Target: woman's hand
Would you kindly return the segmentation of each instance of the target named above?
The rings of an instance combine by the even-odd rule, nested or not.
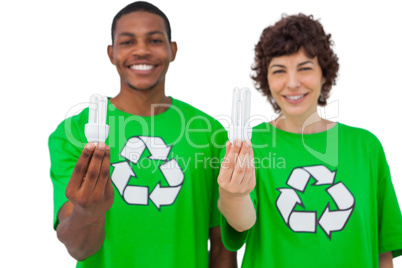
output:
[[[255,178],[253,150],[250,141],[243,141],[238,140],[232,145],[228,140],[226,148],[226,155],[221,165],[221,169],[219,175],[218,180],[220,195],[226,198],[240,198],[248,195],[255,187]]]
[[[256,184],[254,165],[254,159],[252,146],[250,141],[246,141],[242,142],[236,139],[233,146],[228,140],[226,148],[226,155],[221,165],[221,169],[218,178],[219,190],[220,196],[218,202],[218,206],[221,212],[231,226],[235,229],[240,232],[247,230],[254,225],[256,218],[255,210],[250,197],[249,194],[254,188]]]

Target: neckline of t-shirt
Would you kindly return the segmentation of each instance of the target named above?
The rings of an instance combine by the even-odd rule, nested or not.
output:
[[[274,131],[281,134],[281,135],[285,135],[291,137],[295,137],[300,138],[301,136],[311,138],[317,138],[324,137],[338,133],[339,129],[339,128],[342,124],[338,122],[335,122],[335,125],[332,127],[324,131],[316,133],[308,133],[310,134],[304,133],[294,133],[285,131],[275,127],[268,122],[266,123],[268,126],[268,127],[272,129]]]
[[[167,96],[171,99],[171,103],[166,111],[162,112],[162,113],[151,116],[142,116],[128,113],[120,110],[110,102],[110,97],[108,97],[108,113],[114,113],[118,115],[121,115],[125,117],[136,117],[141,118],[145,120],[158,119],[163,119],[171,115],[174,109],[174,108],[171,107],[177,107],[179,103],[177,100],[170,96]]]

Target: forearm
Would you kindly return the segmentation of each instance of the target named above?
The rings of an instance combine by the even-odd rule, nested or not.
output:
[[[225,195],[221,194],[218,201],[218,207],[220,211],[227,221],[233,228],[239,232],[245,231],[251,228],[254,224],[256,220],[256,212],[250,197],[248,194],[244,196],[238,197],[226,197]]]
[[[237,268],[236,252],[232,252],[226,249],[223,244],[221,236],[221,231],[219,226],[210,229],[209,235],[210,241],[209,264],[209,268]]]
[[[209,268],[237,268],[236,252],[231,252],[226,249],[223,246],[222,248],[214,250],[211,249],[209,256]]]
[[[105,217],[89,219],[73,211],[69,216],[60,222],[57,228],[57,235],[59,239],[66,247],[70,255],[77,260],[83,260],[95,254],[102,246],[105,235],[104,229],[105,221]]]
[[[379,268],[393,268],[393,256],[391,251],[383,253],[382,252],[379,256]]]

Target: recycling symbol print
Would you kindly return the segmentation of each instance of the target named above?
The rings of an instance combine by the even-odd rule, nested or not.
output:
[[[326,167],[322,165],[315,165],[317,166],[299,167],[293,169],[286,183],[290,188],[278,188],[280,193],[276,201],[276,206],[287,226],[294,232],[311,233],[316,233],[318,224],[331,240],[331,233],[343,230],[347,223],[354,209],[355,203],[354,197],[344,184],[341,182],[334,183],[336,174],[336,170],[332,172]],[[322,185],[328,185],[326,191],[337,206],[337,210],[330,210],[329,203],[317,220],[317,214],[322,212],[312,211],[307,211],[295,210],[296,206],[299,205],[304,208],[304,205],[297,192],[304,193],[310,179],[312,177],[316,182],[308,187]]]
[[[173,204],[181,189],[184,178],[184,174],[177,161],[174,159],[167,160],[172,146],[167,146],[161,137],[136,136],[129,139],[126,143],[120,154],[126,161],[111,164],[114,168],[111,179],[115,186],[126,203],[133,205],[148,205],[150,200],[154,203],[158,210],[163,206],[168,206]],[[158,167],[169,186],[167,187],[162,187],[160,182],[154,187],[151,193],[148,192],[151,187],[135,185],[129,185],[130,177],[137,177],[132,168],[130,162],[136,166],[146,148],[150,153],[149,160],[161,160],[164,162]]]

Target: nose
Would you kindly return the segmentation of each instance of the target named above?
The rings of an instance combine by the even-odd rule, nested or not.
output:
[[[289,72],[288,74],[287,83],[287,87],[290,89],[296,89],[300,86],[300,82],[298,76],[296,72]]]
[[[136,56],[145,56],[150,54],[150,49],[147,43],[147,42],[141,40],[140,42],[139,40],[135,46],[134,45],[133,54]]]

